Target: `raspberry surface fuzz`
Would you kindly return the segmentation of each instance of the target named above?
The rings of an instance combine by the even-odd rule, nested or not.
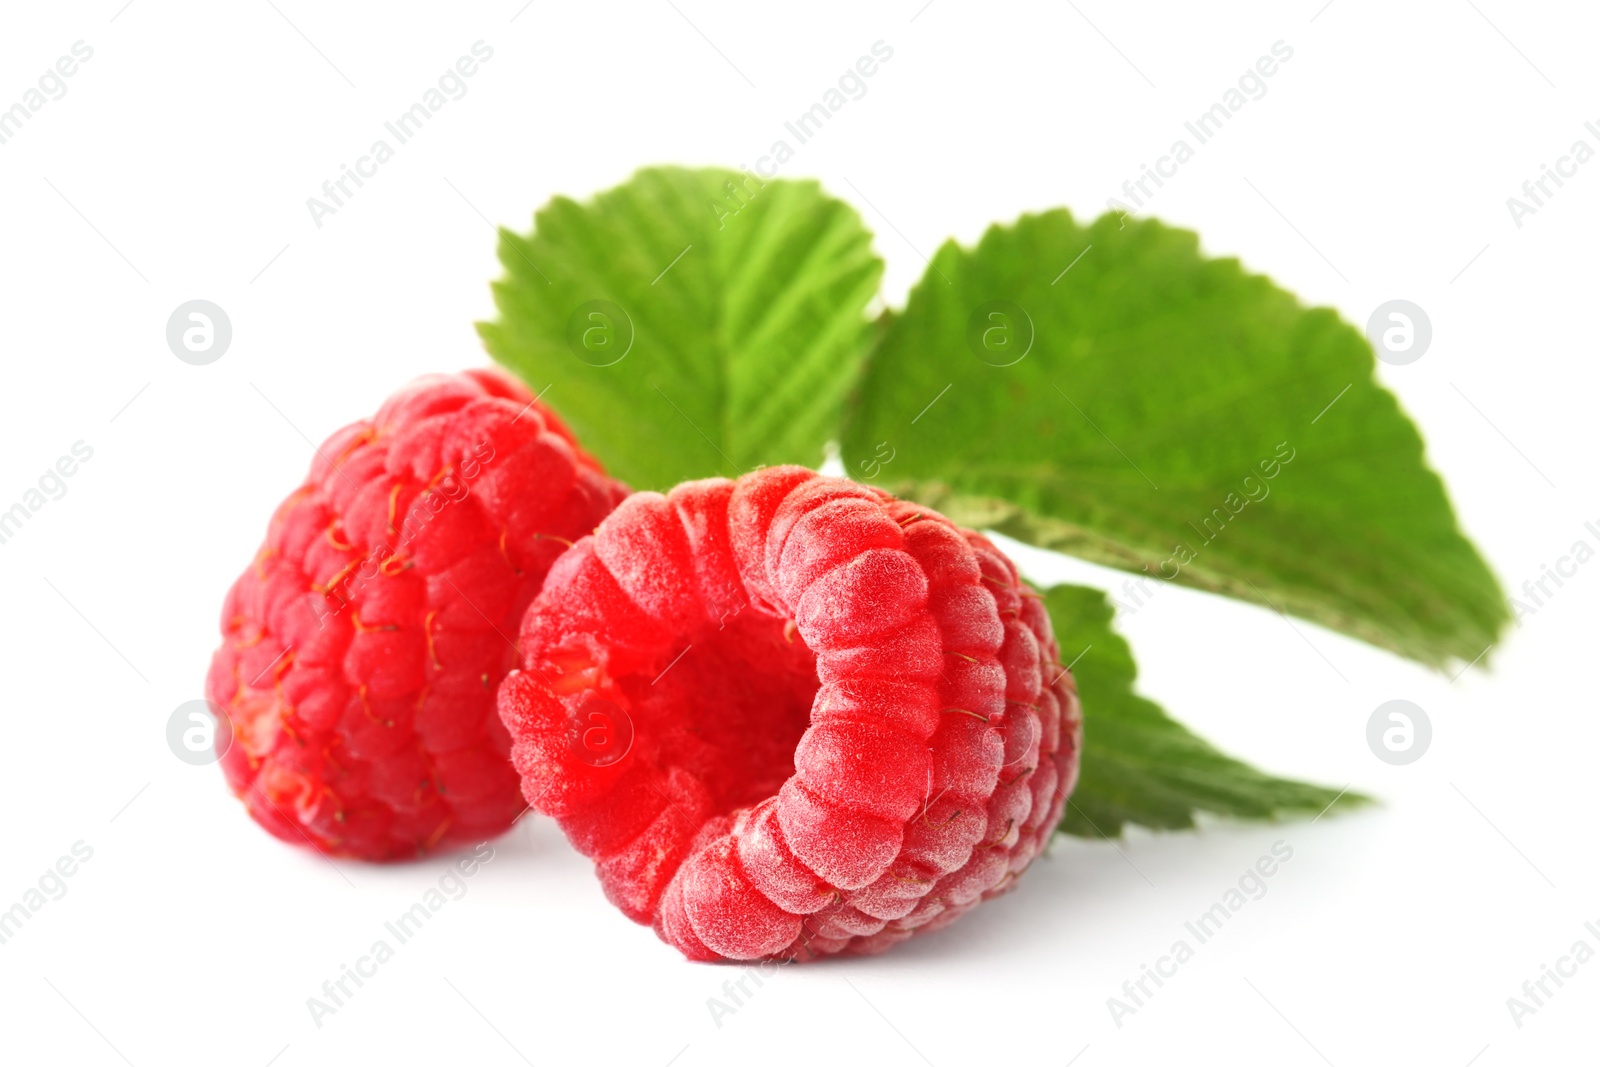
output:
[[[693,959],[811,959],[837,953],[871,953],[950,922],[979,902],[1006,890],[1046,845],[1076,779],[1082,726],[1075,686],[1061,665],[1044,606],[992,543],[930,511],[860,484],[781,466],[741,477],[685,483],[668,494],[637,493],[557,562],[522,624],[523,666],[502,683],[499,701],[528,803],[559,820],[570,840],[594,861],[607,898]]]
[[[230,786],[257,822],[284,840],[330,854],[373,860],[407,859],[437,847],[485,839],[506,829],[522,809],[505,733],[495,710],[495,688],[517,659],[513,641],[519,621],[553,563],[571,542],[589,533],[627,492],[581,450],[566,427],[519,384],[496,371],[477,370],[418,380],[389,399],[375,416],[337,431],[320,447],[305,482],[279,506],[257,557],[230,589],[222,613],[223,640],[207,676],[207,698],[228,717],[232,738],[221,762]],[[231,739],[219,724],[219,747]]]

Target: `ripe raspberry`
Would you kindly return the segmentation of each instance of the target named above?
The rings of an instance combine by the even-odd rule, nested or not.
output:
[[[340,429],[319,450],[304,484],[280,505],[254,562],[229,590],[222,616],[223,644],[213,656],[206,695],[230,719],[235,741],[221,760],[228,782],[256,820],[275,836],[331,854],[374,860],[411,858],[436,846],[475,841],[505,830],[521,810],[506,734],[495,712],[494,689],[518,658],[510,636],[552,564],[572,541],[589,533],[627,492],[577,446],[567,428],[518,383],[494,371],[422,378],[389,399],[374,418]]]
[[[1005,890],[1047,843],[1076,779],[1081,732],[1080,709],[1042,604],[990,542],[934,513],[867,487],[789,466],[741,477],[685,483],[667,495],[637,493],[559,561],[523,622],[524,666],[500,686],[500,712],[513,738],[512,757],[530,805],[557,818],[574,844],[593,859],[608,898],[693,959],[813,958],[840,952],[869,953],[946,924],[980,901]]]

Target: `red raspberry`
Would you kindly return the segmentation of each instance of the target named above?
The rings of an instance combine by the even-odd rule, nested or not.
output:
[[[839,952],[870,953],[949,922],[980,901],[1005,890],[1047,843],[1076,779],[1082,722],[1074,685],[1062,667],[1044,606],[990,542],[929,511],[870,488],[791,466],[685,484],[668,494],[637,493],[558,562],[523,622],[524,667],[501,684],[500,712],[513,737],[512,757],[530,805],[557,818],[574,844],[593,859],[608,898],[693,959],[813,958]]]
[[[517,383],[496,371],[422,378],[388,400],[373,419],[349,425],[324,442],[303,485],[277,509],[262,549],[227,595],[222,617],[223,644],[213,656],[206,695],[229,719],[235,740],[221,760],[229,784],[257,821],[276,836],[330,854],[378,860],[411,858],[437,846],[480,840],[507,829],[521,809],[505,733],[495,712],[494,689],[518,658],[510,636],[553,563],[572,541],[589,533],[627,492],[578,446],[566,427]]]

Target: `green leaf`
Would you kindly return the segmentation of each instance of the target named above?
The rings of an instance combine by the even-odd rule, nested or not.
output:
[[[814,181],[761,181],[735,170],[646,169],[585,205],[558,196],[536,215],[534,232],[525,238],[502,229],[499,256],[508,273],[493,287],[499,318],[478,328],[491,354],[538,390],[549,387],[546,397],[612,473],[639,488],[665,489],[680,481],[782,462],[818,465],[824,443],[836,436],[841,401],[855,379],[871,328],[863,309],[876,291],[883,265],[870,249],[870,235],[852,208],[824,194]]]
[[[1248,819],[1269,819],[1288,814],[1313,814],[1371,803],[1368,797],[1269,776],[1225,755],[1166,715],[1162,708],[1132,691],[1137,669],[1127,642],[1111,628],[1113,610],[1100,590],[1064,584],[1043,594],[1064,660],[1077,658],[1072,668],[1085,714],[1081,776],[1058,829],[1084,837],[1118,836],[1129,823],[1157,829],[1193,828],[1195,814],[1201,811]]]
[[[1247,274],[1236,260],[1202,258],[1194,233],[1108,214],[1085,228],[1059,209],[989,230],[974,250],[947,241],[871,355],[847,423],[842,449],[849,470],[944,511],[955,519],[1099,562],[1272,606],[1435,666],[1479,659],[1503,629],[1509,614],[1495,578],[1459,529],[1440,479],[1424,464],[1422,440],[1393,397],[1374,381],[1374,357],[1366,338],[1328,309],[1307,309],[1264,277]],[[990,301],[1008,301],[997,319],[983,314]]]

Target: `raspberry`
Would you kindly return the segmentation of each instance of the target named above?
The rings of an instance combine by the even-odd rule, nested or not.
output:
[[[413,857],[433,848],[483,839],[507,829],[522,808],[493,694],[518,657],[510,636],[554,561],[572,541],[589,533],[626,493],[577,444],[565,426],[516,382],[494,371],[422,378],[389,399],[374,418],[340,429],[319,449],[306,480],[277,510],[257,558],[229,590],[222,615],[223,643],[212,659],[206,694],[230,721],[234,741],[221,759],[226,778],[257,822],[278,837],[336,855],[380,861]]]
[[[1062,667],[1043,604],[989,540],[870,487],[781,466],[740,477],[687,483],[667,494],[637,493],[557,563],[522,624],[523,666],[501,684],[499,703],[528,802],[558,819],[572,843],[593,859],[608,899],[693,959],[810,959],[835,953],[871,953],[948,922],[1009,887],[1047,843],[1076,779],[1082,724],[1075,686]]]

